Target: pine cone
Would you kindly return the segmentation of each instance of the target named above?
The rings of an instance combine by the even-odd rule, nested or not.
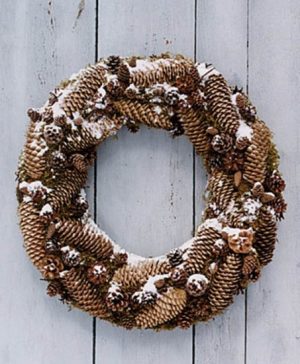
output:
[[[61,282],[57,280],[52,280],[48,285],[47,290],[47,294],[51,297],[53,297],[59,295],[63,296],[64,294],[64,290],[63,286]]]
[[[156,301],[156,303],[144,309],[137,315],[136,320],[136,325],[141,328],[153,328],[158,326],[170,320],[178,315],[184,308],[186,304],[186,293],[184,290],[177,288],[170,288],[161,298]]]
[[[214,253],[214,245],[216,241],[221,238],[221,234],[213,228],[201,228],[197,235],[198,235],[194,240],[187,254],[188,255],[186,260],[184,263],[184,268],[190,276],[192,274],[203,272],[206,265],[209,261],[210,257],[213,257]]]
[[[211,283],[210,289],[208,293],[208,298],[209,302],[212,307],[214,312],[218,312],[222,311],[233,302],[233,296],[237,293],[241,274],[242,264],[242,260],[241,256],[233,253],[227,255],[224,261],[220,266],[217,272],[214,276]]]
[[[265,265],[269,263],[272,259],[275,247],[276,239],[277,239],[276,234],[277,229],[276,226],[276,222],[270,211],[266,210],[262,210],[259,219],[259,224],[255,234],[255,241],[253,246],[256,250],[258,254],[259,262],[260,260],[261,265]]]
[[[61,175],[61,180],[53,189],[48,195],[48,202],[55,211],[59,211],[63,206],[70,204],[70,203],[74,196],[78,194],[83,187],[85,183],[87,176],[87,172],[80,172],[77,170],[66,170],[62,176]]]
[[[205,87],[205,95],[207,99],[209,109],[213,118],[214,118],[217,124],[222,131],[231,135],[235,135],[238,129],[240,124],[239,120],[239,116],[236,109],[231,100],[231,91],[222,75],[211,75],[207,81]]]
[[[33,179],[37,179],[41,178],[44,173],[46,166],[46,160],[44,154],[44,152],[46,145],[45,141],[41,137],[41,133],[35,122],[32,121],[29,126],[27,133],[26,142],[23,153],[24,167],[27,175]]]
[[[68,245],[73,246],[80,250],[90,254],[94,256],[98,259],[104,259],[112,255],[113,250],[112,245],[112,241],[103,232],[99,231],[95,232],[93,226],[76,221],[65,220],[58,223],[56,227],[57,229],[57,233],[61,241]]]
[[[160,128],[168,130],[172,129],[172,125],[167,114],[162,112],[159,116],[155,110],[155,106],[148,104],[143,104],[136,101],[128,100],[119,100],[114,102],[114,106],[118,111],[118,112],[127,117],[135,121],[146,125],[152,127]]]
[[[127,263],[128,259],[128,255],[125,251],[121,251],[119,252],[114,254],[113,256],[113,260],[116,266],[119,267],[120,267]]]
[[[193,63],[186,60],[178,60],[170,58],[163,60],[156,60],[152,62],[149,62],[148,70],[144,71],[137,68],[137,71],[133,68],[131,72],[130,82],[136,85],[144,87],[148,87],[156,83],[163,83],[165,82],[170,83],[174,82],[178,78],[183,78],[190,71],[193,66]]]
[[[85,160],[85,158],[82,154],[76,153],[77,154],[73,154],[70,158],[70,161],[72,164],[78,171],[83,173],[87,171],[87,164]]]
[[[179,248],[174,248],[176,249],[172,249],[167,255],[167,257],[169,261],[171,266],[176,266],[182,263],[183,261],[182,254],[183,256],[183,251]]]
[[[27,113],[28,117],[32,120],[30,121],[36,122],[40,120],[41,120],[41,114],[36,110],[32,108],[31,108],[27,110]]]
[[[52,168],[59,172],[63,171],[66,167],[67,158],[65,154],[59,151],[54,151],[50,154],[49,159],[49,163]]]
[[[58,144],[63,140],[64,136],[62,128],[54,124],[45,125],[43,135],[45,140],[48,145],[54,145]]]
[[[41,272],[46,280],[51,280],[59,277],[59,273],[64,270],[64,266],[61,260],[58,256],[52,255],[46,255],[41,261]]]
[[[100,86],[105,82],[105,77],[106,71],[104,67],[99,63],[98,64],[90,66],[78,75],[76,81],[72,84],[73,91],[65,97],[64,102],[63,108],[67,115],[67,116],[71,117],[74,112],[81,110],[84,106],[87,100],[92,98],[95,94]]]
[[[188,279],[186,285],[186,289],[188,293],[192,296],[197,297],[202,296],[205,292],[208,286],[209,281],[208,280],[205,275],[199,274],[192,274]]]
[[[108,272],[106,267],[100,262],[95,262],[93,265],[88,268],[87,273],[87,277],[90,282],[96,285],[100,285],[106,283],[108,279]]]
[[[161,274],[165,274],[169,272],[171,268],[168,262],[155,260],[149,260],[145,262],[138,263],[137,265],[126,265],[116,271],[114,275],[112,280],[116,282],[126,290],[130,289],[137,290],[144,285],[150,276]]]
[[[228,150],[232,148],[233,144],[232,138],[227,134],[217,134],[212,138],[211,145],[214,151],[215,151],[222,154],[226,153]]]
[[[138,291],[133,294],[131,298],[134,304],[139,305],[145,306],[146,305],[151,305],[155,303],[157,299],[157,293],[156,293],[152,291]]]
[[[130,78],[130,72],[128,66],[126,64],[122,64],[119,68],[117,73],[118,79],[118,80],[126,85],[127,85],[131,82],[129,82]]]
[[[171,272],[170,273],[170,278],[174,285],[177,286],[181,286],[185,284],[188,276],[186,271],[182,268],[176,267],[178,268],[173,268]]]
[[[68,212],[71,217],[77,218],[81,218],[87,211],[89,206],[88,203],[85,198],[84,198],[80,196],[73,199],[71,204],[69,207]]]
[[[223,159],[223,163],[225,170],[232,173],[239,171],[243,169],[244,159],[244,155],[241,153],[233,150],[226,153]]]
[[[101,298],[99,290],[91,283],[87,279],[83,271],[73,268],[65,274],[64,274],[61,280],[73,304],[88,312],[92,315],[101,318],[108,318],[112,315],[107,311],[106,305],[103,299]]]
[[[190,108],[188,109],[179,109],[178,114],[180,118],[181,124],[184,128],[184,132],[193,144],[195,148],[196,154],[204,154],[208,152],[210,145],[208,136],[206,132],[208,124],[202,111],[198,109],[196,110]]]
[[[41,221],[39,217],[39,209],[31,202],[26,203],[22,202],[19,206],[20,226],[24,239],[24,243],[26,251],[30,259],[37,268],[40,269],[43,263],[43,259],[45,256],[45,248],[44,243],[45,241],[46,229],[44,225]]]
[[[106,63],[109,71],[113,74],[117,74],[122,61],[121,62],[121,58],[118,56],[112,55],[107,58],[107,62]]]
[[[58,253],[60,249],[60,245],[59,241],[56,240],[58,239],[53,239],[51,240],[47,240],[45,243],[45,252],[48,254]]]
[[[271,206],[274,210],[276,217],[277,220],[280,220],[284,218],[284,213],[286,212],[287,206],[287,205],[282,195],[283,194],[281,194],[277,196],[276,199],[271,202]]]
[[[106,303],[109,309],[114,312],[119,312],[125,310],[128,306],[129,302],[128,297],[128,295],[122,291],[120,287],[114,282],[113,282],[110,287],[106,296]]]
[[[270,146],[270,141],[271,135],[269,129],[265,125],[265,124],[257,120],[252,126],[253,132],[252,140],[252,144],[248,148],[245,154],[244,172],[243,177],[245,180],[253,184],[256,182],[264,182],[266,170],[266,161],[268,154]]]
[[[237,138],[235,145],[236,149],[240,150],[241,151],[242,151],[248,148],[248,147],[251,143],[249,139],[246,137],[239,137],[241,138]]]
[[[75,249],[70,247],[71,246],[65,246],[61,248],[61,254],[62,260],[65,265],[69,267],[75,267],[79,265],[81,261],[81,256],[79,252]]]
[[[225,173],[216,171],[210,178],[208,182],[208,190],[212,196],[212,200],[216,202],[217,206],[222,210],[226,209],[231,201],[235,199],[236,193],[234,186],[233,177],[228,175]]]
[[[275,171],[272,172],[272,174],[267,176],[265,183],[266,188],[272,192],[275,193],[280,193],[284,191],[285,187],[285,182],[279,172],[275,170]]]
[[[242,273],[244,276],[251,277],[252,273],[256,272],[254,271],[259,271],[260,267],[259,261],[257,257],[254,255],[253,254],[245,256],[243,260]]]

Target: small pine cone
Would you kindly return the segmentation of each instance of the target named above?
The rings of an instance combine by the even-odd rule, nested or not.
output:
[[[71,217],[77,218],[81,218],[87,211],[89,206],[87,200],[84,198],[80,196],[72,200],[72,202],[70,206],[69,207],[68,212]]]
[[[178,116],[179,114],[181,124],[184,128],[184,132],[193,144],[195,148],[196,154],[203,154],[207,153],[210,148],[210,144],[208,136],[206,131],[208,126],[205,116],[199,108],[195,110],[195,109],[191,108],[187,109],[181,109],[181,107],[178,111]]]
[[[113,277],[113,281],[114,281],[126,289],[132,289],[136,290],[146,283],[149,277],[152,276],[169,273],[171,268],[170,264],[166,261],[162,261],[153,259],[154,260],[148,260],[144,262],[141,262],[136,265],[125,265],[117,270],[116,271]]]
[[[187,313],[183,312],[178,318],[177,320],[177,324],[180,328],[185,330],[190,328],[193,324],[195,320],[195,318],[193,314],[191,315],[188,311]]]
[[[166,278],[161,278],[163,279],[159,279],[154,282],[154,285],[156,289],[159,294],[165,293],[168,289],[168,282]]]
[[[236,96],[236,104],[239,109],[243,109],[247,106],[248,100],[247,96],[246,95],[242,93],[238,93]]]
[[[88,312],[92,315],[101,318],[107,318],[111,316],[107,309],[106,305],[99,292],[98,288],[88,281],[85,272],[82,270],[73,268],[66,272],[61,279],[64,286],[71,301],[79,307],[84,310]]]
[[[45,140],[48,145],[54,145],[58,144],[63,140],[64,136],[62,128],[54,124],[50,124],[45,126],[43,134]]]
[[[61,241],[67,245],[70,245],[75,247],[79,250],[90,254],[94,256],[99,260],[104,259],[112,255],[113,250],[112,246],[112,242],[107,235],[100,230],[95,231],[93,226],[78,221],[64,220],[59,222],[56,226],[58,236]]]
[[[183,261],[183,251],[181,249],[177,248],[173,249],[167,254],[167,257],[169,261],[171,266],[176,266],[182,263]]]
[[[246,137],[241,137],[237,139],[235,145],[236,149],[240,150],[241,151],[245,150],[250,144],[251,143],[249,139]]]
[[[165,102],[170,105],[176,105],[178,103],[179,99],[179,94],[177,88],[176,88],[168,90],[165,94],[164,97]]]
[[[59,277],[59,273],[64,270],[64,266],[61,260],[58,256],[52,255],[47,255],[42,259],[41,264],[41,272],[46,280],[51,280]]]
[[[263,183],[265,178],[266,168],[266,162],[271,142],[271,134],[268,128],[263,122],[257,121],[252,126],[253,133],[252,137],[251,144],[248,148],[245,153],[245,158],[243,178],[248,182],[254,184],[255,182],[259,182]]]
[[[256,256],[252,254],[244,257],[243,261],[242,272],[243,275],[249,277],[256,271],[259,270],[260,265],[257,256]]]
[[[171,272],[170,273],[170,278],[174,285],[177,286],[181,286],[185,284],[188,276],[186,271],[182,268],[173,268]]]
[[[128,253],[127,255],[126,251],[121,251],[119,252],[114,254],[113,258],[115,263],[117,267],[120,267],[127,263],[128,259]]]
[[[206,160],[206,164],[207,164],[209,170],[219,170],[223,169],[223,155],[214,152],[209,154]]]
[[[118,79],[121,82],[127,85],[129,84],[130,76],[130,72],[128,66],[124,64],[122,64],[119,68],[117,73]]]
[[[36,110],[32,108],[31,108],[27,110],[27,114],[30,119],[34,122],[36,122],[40,120],[41,120],[41,114]]]
[[[141,328],[153,328],[158,326],[174,318],[181,313],[185,306],[187,298],[184,290],[177,288],[171,288],[157,300],[155,304],[146,307],[137,315],[136,320],[136,325]]]
[[[236,172],[243,169],[244,160],[244,156],[243,153],[236,151],[232,151],[234,150],[227,152],[224,156],[223,163],[225,170],[229,172]]]
[[[231,97],[231,91],[222,75],[211,75],[205,85],[205,95],[208,103],[208,107],[210,112],[212,116],[215,120],[221,131],[222,131],[231,135],[235,135],[238,129],[240,124],[239,117],[236,107],[232,102]]]
[[[243,118],[250,124],[255,122],[257,113],[256,108],[252,105],[248,104],[245,108],[240,110],[240,113]]]
[[[61,257],[64,264],[69,267],[75,267],[79,265],[81,261],[81,255],[76,249],[72,248],[69,246],[65,246],[61,248]]]
[[[130,86],[126,88],[124,92],[125,96],[129,98],[129,99],[133,99],[137,97],[138,93],[138,89],[135,87],[131,87],[134,85],[130,85]]]
[[[87,170],[87,164],[85,160],[85,158],[82,154],[76,153],[78,154],[74,154],[70,157],[70,161],[75,168],[80,172],[86,172]]]
[[[109,71],[113,74],[117,74],[119,68],[121,64],[121,58],[118,56],[112,55],[108,57],[106,63]]]
[[[281,193],[280,195],[275,198],[271,203],[271,207],[274,209],[277,221],[278,220],[280,220],[284,218],[284,213],[286,212],[287,206],[287,205]]]
[[[233,145],[233,141],[231,137],[227,134],[217,134],[212,138],[211,145],[214,151],[215,151],[222,154],[226,153],[229,149],[231,149]]]
[[[106,283],[108,279],[108,272],[106,267],[100,262],[97,262],[88,268],[87,273],[87,277],[90,282],[96,285],[100,285]]]
[[[131,298],[133,303],[137,305],[151,305],[155,303],[157,299],[157,293],[152,291],[138,291],[133,294]]]
[[[276,222],[271,212],[267,210],[262,210],[258,222],[258,227],[255,234],[255,238],[254,247],[258,254],[259,262],[260,260],[261,265],[265,265],[269,263],[272,259],[274,251],[277,238],[276,233],[277,229],[276,226]]]
[[[49,165],[57,171],[61,171],[65,169],[67,162],[67,158],[65,154],[61,152],[56,150],[57,151],[52,152],[49,157]]]
[[[127,119],[125,124],[127,128],[131,133],[135,133],[139,131],[140,127],[139,124],[135,123],[133,120]]]
[[[58,240],[57,242],[57,239],[52,239],[50,240],[46,240],[45,245],[45,250],[47,254],[49,254],[58,253],[60,248],[60,244]]]
[[[42,115],[42,119],[45,123],[49,124],[53,122],[53,109],[49,107],[47,107],[43,113]]]
[[[64,293],[64,289],[62,283],[58,280],[52,280],[48,285],[47,290],[47,294],[51,297],[53,297],[59,295],[63,295]]]
[[[129,303],[128,296],[128,295],[121,290],[120,286],[113,282],[108,290],[108,292],[106,296],[106,303],[109,309],[114,312],[118,312],[123,311],[127,308]]]
[[[124,93],[124,88],[122,85],[121,80],[120,82],[117,80],[113,80],[109,82],[108,82],[106,86],[105,87],[110,96],[114,97],[115,98],[121,97]]]
[[[186,285],[186,290],[191,296],[198,297],[203,295],[207,289],[209,281],[208,280],[205,275],[199,274],[192,274],[188,279]]]
[[[271,175],[267,176],[267,177],[265,181],[265,185],[267,189],[274,193],[280,193],[284,191],[285,187],[285,182],[280,174],[277,170],[274,170]]]
[[[224,261],[220,266],[217,272],[214,276],[211,282],[210,288],[208,294],[208,299],[211,306],[214,312],[219,312],[224,310],[228,306],[232,303],[234,295],[238,292],[239,282],[241,275],[242,263],[242,259],[239,255],[232,253],[227,255]]]
[[[137,61],[137,57],[133,56],[128,60],[128,65],[131,67],[136,67]]]

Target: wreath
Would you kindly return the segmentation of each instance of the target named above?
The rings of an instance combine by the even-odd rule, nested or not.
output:
[[[278,170],[279,158],[269,127],[257,116],[255,108],[241,89],[229,87],[221,74],[211,64],[197,63],[180,55],[163,54],[146,58],[110,56],[80,71],[54,89],[43,107],[27,110],[30,121],[25,145],[20,158],[17,174],[17,195],[19,203],[20,224],[28,256],[48,283],[47,291],[50,296],[60,296],[61,300],[92,315],[129,329],[138,328],[168,329],[177,327],[186,328],[198,321],[205,321],[219,314],[232,303],[234,296],[244,290],[250,282],[258,279],[262,267],[271,261],[276,240],[276,221],[282,218],[287,207],[282,194],[286,184]],[[86,182],[88,167],[95,161],[96,146],[125,125],[132,133],[138,131],[140,125],[168,130],[174,136],[185,134],[193,144],[196,153],[202,156],[209,176],[205,197],[206,203],[202,222],[197,229],[193,238],[161,257],[144,258],[127,252],[118,245],[94,223],[88,211],[88,205],[83,188]]]

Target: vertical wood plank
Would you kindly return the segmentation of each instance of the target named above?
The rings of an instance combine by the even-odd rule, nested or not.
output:
[[[287,189],[285,195],[288,205],[288,210],[285,221],[279,225],[279,240],[273,261],[269,266],[265,268],[258,284],[251,286],[248,290],[248,308],[247,363],[251,364],[270,363],[276,364],[283,363],[291,364],[299,361],[300,351],[300,312],[299,308],[300,296],[300,256],[299,237],[300,231],[299,222],[300,186],[299,163],[300,154],[299,143],[300,138],[299,119],[300,106],[299,85],[300,50],[298,45],[300,41],[300,3],[295,0],[289,0],[284,2],[267,0],[250,2],[250,13],[249,84],[250,96],[257,108],[259,114],[271,128],[281,156],[281,170],[287,182]]]
[[[97,212],[99,225],[127,250],[146,256],[163,254],[172,247],[178,246],[192,235],[192,146],[183,138],[172,140],[166,132],[143,129],[135,136],[125,130],[121,131],[118,140],[109,140],[99,148]],[[194,34],[194,1],[166,0],[162,1],[104,0],[99,3],[99,56],[107,56],[111,54],[130,55],[136,54],[143,55],[156,54],[167,50],[193,56]],[[165,363],[192,363],[192,331],[154,332],[128,331],[97,321],[97,363]]]
[[[48,96],[48,92],[62,79],[66,78],[83,66],[94,61],[95,43],[94,44],[95,20],[94,0],[85,0],[83,11],[79,12],[80,1],[69,2],[24,0],[18,1],[2,2],[0,18],[1,27],[0,96],[1,115],[3,128],[0,137],[2,151],[0,155],[1,175],[0,181],[2,201],[0,216],[2,244],[0,269],[1,279],[0,287],[1,299],[0,362],[8,364],[43,363],[49,364],[66,363],[92,363],[92,319],[85,314],[75,310],[71,312],[56,299],[51,299],[45,294],[46,284],[40,280],[40,276],[28,260],[22,247],[22,239],[17,222],[14,176],[20,151],[25,141],[24,136],[28,121],[26,115],[27,108],[32,106],[41,107]]]
[[[198,0],[197,13],[197,60],[211,63],[221,72],[230,84],[246,87],[247,75],[247,5],[246,1],[239,2],[232,0],[226,2],[219,0],[214,1],[204,0]],[[202,364],[228,363],[232,364],[236,363],[240,364],[244,362],[245,318],[245,300],[243,295],[235,299],[235,303],[221,316],[207,323],[196,325],[195,334],[195,363]],[[203,206],[202,195],[207,178],[200,161],[196,158],[196,198],[195,202],[196,212],[196,226],[200,223]]]

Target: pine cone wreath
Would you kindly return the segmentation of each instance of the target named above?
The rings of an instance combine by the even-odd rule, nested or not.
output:
[[[94,316],[126,328],[160,329],[187,328],[199,321],[207,321],[227,308],[235,296],[260,276],[261,268],[272,260],[276,241],[277,220],[281,220],[287,207],[283,195],[285,183],[279,169],[279,154],[271,139],[272,135],[266,124],[258,118],[255,108],[241,89],[230,88],[222,75],[209,63],[196,63],[181,55],[163,54],[146,58],[111,56],[85,68],[50,92],[48,99],[41,108],[27,110],[30,120],[24,148],[20,157],[17,174],[17,194],[21,230],[24,237],[24,246],[30,259],[48,283],[47,292],[50,297],[59,296],[61,300]],[[195,153],[202,156],[209,177],[205,194],[206,205],[203,215],[203,221],[195,231],[194,236],[182,245],[159,257],[144,258],[125,251],[94,223],[91,218],[84,190],[89,168],[96,159],[96,147],[125,126],[132,132],[139,130],[140,125],[162,129],[174,137],[184,134],[192,143]]]

